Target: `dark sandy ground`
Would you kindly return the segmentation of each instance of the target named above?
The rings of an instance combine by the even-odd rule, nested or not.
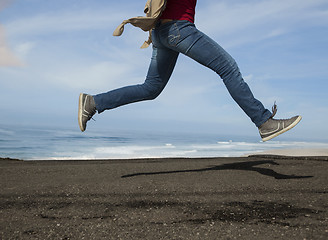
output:
[[[109,160],[105,161],[17,161],[6,159],[0,159],[0,180],[1,184],[0,205],[0,239],[7,239],[298,239],[328,239],[328,170],[328,157],[297,157],[267,156],[252,156],[243,158],[170,159]]]

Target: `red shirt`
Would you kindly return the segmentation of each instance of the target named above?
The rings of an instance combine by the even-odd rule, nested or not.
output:
[[[165,9],[160,18],[163,19],[184,20],[190,21],[190,22],[194,23],[195,11],[196,4],[197,0],[167,0],[167,4]]]

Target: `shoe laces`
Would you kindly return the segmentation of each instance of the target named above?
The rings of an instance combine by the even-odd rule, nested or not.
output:
[[[87,121],[88,119],[88,121],[92,119],[94,121],[96,121],[93,117],[95,114],[97,110],[96,109],[95,107],[91,112],[92,113],[88,113]]]
[[[270,118],[272,118],[276,115],[277,111],[277,107],[276,102],[275,100],[273,107],[272,108],[272,114]]]
[[[92,119],[93,121],[97,121],[92,117],[95,115],[96,111],[95,109],[92,113],[92,115],[91,115],[89,120]]]
[[[277,121],[285,121],[290,119],[274,119],[272,118],[276,115],[277,111],[277,107],[276,102],[275,100],[273,107],[272,105],[272,114],[270,118],[271,119]]]

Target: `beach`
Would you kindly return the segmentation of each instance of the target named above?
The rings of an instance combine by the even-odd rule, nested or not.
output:
[[[255,155],[247,157],[134,159],[119,160],[25,161],[9,159],[0,159],[1,196],[0,201],[0,225],[1,239],[328,239],[328,229],[327,197],[328,191],[327,183],[328,157],[320,156],[309,156],[297,157],[273,155]]]

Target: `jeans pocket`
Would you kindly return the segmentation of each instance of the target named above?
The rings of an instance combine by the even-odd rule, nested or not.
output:
[[[169,34],[167,38],[167,42],[169,46],[175,47],[177,45],[181,35],[180,34],[179,28],[178,27],[176,23],[175,22],[173,26],[172,24],[172,27],[169,32]]]

